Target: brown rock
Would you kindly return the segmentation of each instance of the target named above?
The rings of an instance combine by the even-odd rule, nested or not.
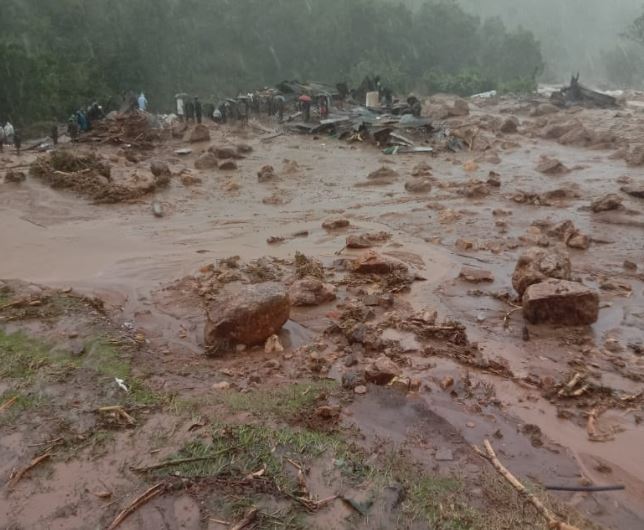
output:
[[[623,199],[619,195],[613,194],[609,194],[596,199],[591,203],[591,210],[596,213],[620,209],[622,207]]]
[[[206,170],[216,168],[218,167],[218,161],[216,157],[210,152],[206,152],[197,159],[194,164],[195,168],[199,170]]]
[[[404,263],[390,258],[384,257],[373,251],[367,251],[353,262],[353,271],[362,274],[388,274],[396,270],[408,270],[408,267]]]
[[[559,108],[551,104],[547,103],[541,103],[531,112],[531,116],[536,117],[554,114],[559,112]]]
[[[555,250],[547,250],[542,248],[534,247],[526,250],[519,259],[512,277],[512,284],[515,290],[522,296],[529,286],[542,282],[550,278],[565,280],[571,280],[571,266],[570,259],[565,255]]]
[[[570,236],[566,241],[567,246],[571,248],[583,250],[587,250],[590,246],[590,238],[586,235],[579,232],[576,232]]]
[[[500,128],[501,133],[510,134],[516,133],[518,129],[519,121],[516,117],[510,116],[505,119],[502,124]]]
[[[401,370],[396,363],[395,363],[385,355],[381,355],[365,369],[365,379],[369,382],[379,385],[387,385],[397,376],[401,375]]]
[[[637,145],[631,148],[626,155],[626,161],[628,165],[633,166],[640,166],[644,165],[644,144],[640,145]]]
[[[431,181],[427,179],[423,178],[414,178],[407,181],[405,185],[405,189],[409,192],[414,193],[426,193],[431,191],[432,187]]]
[[[563,163],[556,159],[543,156],[539,164],[537,165],[536,170],[542,173],[549,175],[562,175],[567,173],[570,171]]]
[[[363,249],[370,248],[376,244],[385,242],[392,236],[388,233],[383,231],[384,232],[377,232],[355,235],[351,235],[346,238],[346,247],[354,249]]]
[[[381,168],[372,172],[367,176],[367,180],[373,182],[371,183],[390,184],[399,179],[400,175],[394,170],[386,166],[382,166]]]
[[[473,179],[468,181],[465,185],[460,191],[463,195],[469,198],[480,198],[488,196],[491,193],[490,188],[486,182],[477,179]]]
[[[637,271],[638,269],[638,265],[634,262],[629,260],[625,260],[623,264],[624,269],[631,271]]]
[[[217,346],[225,342],[237,343],[247,345],[263,344],[270,337],[278,332],[289,318],[290,310],[290,303],[286,289],[280,284],[269,282],[244,286],[240,288],[225,287],[219,297],[211,303],[207,309],[207,321],[205,329],[205,345],[210,346]]]
[[[240,153],[235,147],[229,146],[211,146],[208,151],[212,152],[217,158],[224,159],[239,159],[244,157]]]
[[[341,410],[340,407],[336,406],[323,405],[314,410],[314,414],[318,417],[324,420],[334,420],[339,418]]]
[[[523,312],[526,319],[533,324],[546,323],[568,326],[590,325],[597,321],[599,310],[599,298],[597,292],[578,283],[555,279],[551,279],[529,286],[523,296]]]
[[[453,117],[461,117],[468,116],[470,112],[469,105],[466,100],[460,98],[455,99],[452,107],[448,107],[448,116]]]
[[[171,176],[171,171],[167,163],[160,161],[156,160],[151,162],[150,169],[152,173],[155,177]]]
[[[623,192],[634,197],[644,199],[644,184],[637,185],[630,185],[622,187],[621,190]]]
[[[415,177],[426,177],[432,175],[432,168],[426,162],[422,162],[414,166],[411,174]]]
[[[254,150],[253,149],[250,145],[246,144],[238,144],[236,147],[237,152],[241,154],[246,154],[250,153]]]
[[[199,124],[194,127],[190,134],[189,138],[189,142],[193,143],[210,141],[210,133],[208,128],[204,124]]]
[[[221,160],[218,165],[219,170],[237,170],[238,168],[237,164],[234,160],[228,159],[226,160]]]
[[[184,186],[190,186],[197,185],[202,183],[202,179],[188,173],[186,173],[181,175],[181,181]]]
[[[336,290],[335,286],[323,282],[314,278],[306,278],[295,282],[289,287],[289,297],[292,306],[317,306],[336,299]]]
[[[459,278],[472,283],[494,282],[494,275],[490,271],[464,266],[459,274]]]
[[[322,227],[327,230],[334,230],[344,228],[350,226],[350,220],[342,216],[333,216],[328,218],[322,223]]]
[[[271,180],[276,177],[274,168],[269,165],[264,165],[258,172],[257,177],[258,175],[258,182],[263,183]]]

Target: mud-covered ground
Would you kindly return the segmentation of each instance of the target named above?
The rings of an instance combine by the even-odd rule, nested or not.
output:
[[[636,97],[616,110],[571,109],[555,113],[535,100],[470,101],[470,115],[441,119],[467,146],[463,151],[386,156],[369,143],[347,143],[332,137],[279,135],[279,125],[268,121],[245,128],[210,126],[211,141],[191,143],[181,138],[158,140],[150,151],[96,141],[59,147],[70,155],[110,165],[109,180],[97,171],[90,190],[118,190],[116,204],[100,204],[63,170],[54,181],[32,171],[25,181],[0,183],[0,421],[0,520],[6,529],[106,529],[129,505],[135,508],[118,528],[230,528],[256,506],[254,528],[546,528],[543,522],[471,447],[489,439],[503,463],[566,520],[581,528],[637,529],[644,525],[643,393],[644,361],[644,200],[620,190],[644,186],[637,146],[644,145],[644,107]],[[337,298],[315,306],[294,307],[279,337],[281,348],[208,348],[204,343],[205,309],[224,289],[271,280],[288,286],[311,273],[334,288]],[[526,324],[510,279],[520,253],[532,246],[563,249],[572,260],[573,276],[600,293],[600,320],[590,328]],[[346,248],[350,237],[397,266],[386,273],[356,274],[351,263],[370,250]],[[400,373],[393,385],[362,384],[361,376],[384,354]],[[545,493],[544,486],[624,485],[626,490],[607,493]],[[27,151],[19,157],[5,150],[0,156],[3,172],[28,171],[37,155]],[[556,225],[569,219],[590,244],[588,249],[567,247]],[[590,203],[611,192],[621,197],[621,208],[593,213]],[[160,187],[150,171],[151,162],[166,162],[173,176]],[[331,229],[326,221],[339,216],[349,225]],[[236,169],[215,167],[234,154]],[[93,166],[80,169],[83,183],[93,175]],[[425,111],[441,115],[440,103],[432,102]],[[210,149],[220,163],[202,156]],[[147,490],[151,498],[133,504]],[[514,115],[518,130],[506,122]]]

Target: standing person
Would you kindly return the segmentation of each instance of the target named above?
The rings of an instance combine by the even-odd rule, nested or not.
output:
[[[185,110],[186,122],[188,123],[192,121],[194,121],[195,115],[195,107],[193,102],[189,100],[185,103]]]
[[[182,93],[175,95],[177,111],[177,116],[182,123],[185,119],[185,99],[186,95]]]
[[[194,108],[196,120],[198,124],[201,124],[202,122],[203,109],[198,97],[194,97]]]
[[[2,126],[0,121],[0,152],[4,151],[3,150],[4,142],[5,140],[4,129]]]
[[[14,135],[14,144],[16,151],[17,155],[20,155],[21,146],[22,144],[22,140],[20,132],[17,130],[15,130]]]
[[[148,104],[147,98],[145,96],[143,92],[141,92],[140,96],[139,96],[137,101],[139,110],[143,111],[145,112],[147,108]]]
[[[9,145],[13,144],[14,134],[15,133],[14,128],[11,123],[7,121],[4,127],[4,134],[5,142]]]
[[[283,95],[278,95],[276,96],[275,97],[275,105],[277,109],[277,113],[279,122],[282,123],[284,119],[285,101],[285,99]]]
[[[51,136],[54,147],[58,144],[59,135],[58,132],[58,126],[59,125],[55,124],[52,127],[51,132]]]
[[[308,95],[304,95],[299,98],[300,101],[303,119],[304,122],[307,123],[310,121],[311,99]]]
[[[75,115],[71,115],[68,121],[67,130],[69,136],[72,143],[76,142],[79,136],[80,128],[77,119]]]

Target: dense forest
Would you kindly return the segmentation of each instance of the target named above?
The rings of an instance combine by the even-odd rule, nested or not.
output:
[[[511,90],[533,85],[543,66],[539,45],[530,33],[522,30],[508,31],[499,18],[484,21],[466,13],[451,0],[429,0],[414,11],[404,4],[373,0],[1,0],[0,7],[0,119],[11,119],[18,124],[64,117],[74,109],[95,100],[112,107],[125,91],[145,91],[154,111],[170,110],[174,93],[182,90],[212,99],[289,79],[358,83],[367,74],[379,74],[389,86],[401,92],[414,90],[424,92],[449,91],[465,94],[495,88]]]

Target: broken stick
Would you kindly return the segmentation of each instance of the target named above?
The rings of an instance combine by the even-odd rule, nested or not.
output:
[[[13,489],[17,484],[28,472],[34,468],[39,464],[47,459],[53,455],[48,452],[33,459],[29,465],[23,469],[16,472],[11,476],[9,484],[9,490]]]
[[[14,396],[6,401],[1,405],[0,406],[0,413],[4,412],[5,410],[9,408],[16,402],[18,396]]]
[[[608,442],[614,440],[615,436],[611,433],[602,432],[598,429],[597,424],[598,418],[601,412],[596,408],[588,413],[587,427],[587,431],[588,439],[593,442]]]
[[[166,485],[163,481],[150,488],[138,497],[123,510],[119,513],[110,525],[107,530],[113,530],[119,526],[126,518],[142,506],[155,497],[165,491]]]
[[[234,448],[226,448],[211,455],[203,457],[196,457],[173,460],[146,467],[132,468],[132,471],[139,473],[144,473],[155,470],[161,469],[167,467],[171,467],[181,465],[187,463],[206,461],[215,459],[224,454],[231,451]]]
[[[484,441],[485,452],[473,445],[474,450],[482,457],[490,462],[500,475],[507,480],[518,493],[522,497],[533,505],[542,516],[546,519],[549,529],[554,530],[579,530],[578,528],[558,520],[556,516],[548,509],[537,496],[529,492],[517,478],[513,476],[511,472],[499,461],[489,440]]]

